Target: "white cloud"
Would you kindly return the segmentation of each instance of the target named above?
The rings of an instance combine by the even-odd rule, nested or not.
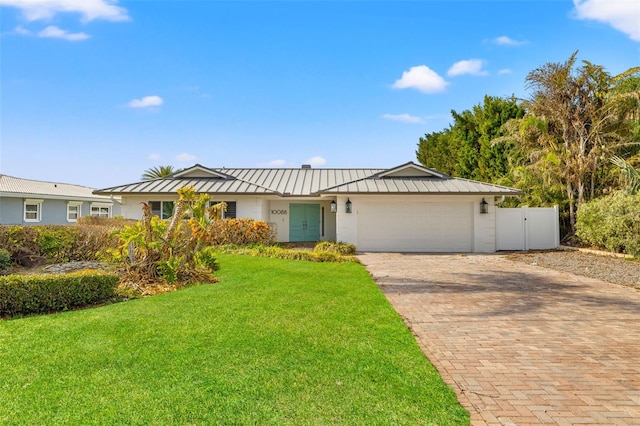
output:
[[[573,0],[575,8],[574,12],[577,19],[590,20],[594,20],[608,24],[620,31],[628,35],[632,40],[640,42],[640,3],[636,0]]]
[[[495,44],[507,46],[519,46],[527,43],[525,41],[521,41],[515,40],[507,36],[502,36],[498,37],[493,40]]]
[[[176,160],[182,162],[191,162],[196,160],[197,158],[196,156],[188,153],[181,153],[175,157]]]
[[[88,39],[90,36],[83,32],[77,33],[69,33],[68,31],[61,29],[56,26],[49,26],[37,33],[38,37],[45,38],[56,38],[63,39],[69,41],[80,41]]]
[[[147,157],[148,159],[153,161],[157,161],[162,159],[161,155],[160,155],[156,153],[152,153]]]
[[[117,5],[117,0],[0,0],[0,5],[14,7],[20,9],[27,20],[32,21],[50,19],[59,13],[77,13],[81,15],[84,22],[100,19],[112,21],[125,21],[130,19],[128,15],[127,10]]]
[[[425,93],[434,93],[443,92],[448,84],[442,77],[425,65],[411,67],[408,71],[404,71],[401,78],[396,81],[391,87],[397,89],[413,88]]]
[[[160,106],[164,103],[163,99],[158,96],[155,95],[151,96],[146,96],[140,99],[134,99],[128,103],[128,106],[132,108],[144,108]]]
[[[326,164],[326,159],[320,156],[314,156],[306,161],[306,163],[311,165],[314,166],[322,166],[322,165]]]
[[[448,70],[447,75],[451,76],[455,76],[467,74],[476,75],[486,75],[487,71],[481,69],[485,61],[478,59],[470,59],[468,60],[464,60],[457,62]]]
[[[416,116],[411,115],[407,113],[401,114],[382,114],[382,118],[393,121],[397,121],[405,123],[424,123],[425,121],[423,118]]]
[[[17,26],[14,30],[15,35],[16,34],[28,36],[33,34],[28,30],[21,26]]]
[[[503,68],[505,69],[500,69],[498,72],[498,74],[502,75],[507,74],[511,74],[512,72],[512,70],[507,68]]]
[[[272,160],[267,163],[268,167],[282,167],[286,165],[286,161],[282,159],[275,159],[277,160]]]

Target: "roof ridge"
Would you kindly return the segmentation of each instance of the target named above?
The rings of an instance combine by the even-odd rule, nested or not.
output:
[[[457,180],[470,182],[483,184],[492,186],[504,189],[517,189],[518,191],[522,191],[521,190],[517,188],[513,188],[506,186],[493,183],[476,180],[472,179],[457,177],[449,176],[450,179],[454,179]]]
[[[379,171],[389,170],[388,168],[374,167],[355,167],[351,168],[337,167],[326,168],[322,167],[305,169],[298,167],[221,167],[210,169],[215,171],[234,170],[299,170],[307,172],[307,171],[336,170],[381,170]]]
[[[362,181],[368,179],[374,178],[379,172],[371,175],[350,181],[344,182],[340,184],[334,185],[317,191],[317,193],[320,193],[331,190],[331,189],[336,188],[340,186],[346,185]]]
[[[5,174],[0,174],[0,177],[3,177],[10,178],[22,181],[42,183],[48,184],[61,185],[65,185],[83,188],[92,189],[97,189],[89,186],[63,182],[49,181],[23,178],[9,175]]]

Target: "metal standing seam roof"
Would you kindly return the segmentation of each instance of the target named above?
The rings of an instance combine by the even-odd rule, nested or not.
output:
[[[99,194],[170,194],[185,186],[193,186],[197,192],[210,193],[245,194],[272,194],[282,196],[318,196],[324,194],[347,194],[351,193],[368,194],[464,194],[497,195],[518,195],[522,192],[516,189],[487,183],[451,177],[412,163],[408,163],[393,169],[360,169],[266,168],[208,168],[198,165],[165,178],[112,187],[94,191]],[[406,169],[415,171],[416,176],[406,175]],[[396,170],[401,170],[403,174],[395,176]],[[195,177],[197,171],[201,177]]]
[[[399,177],[392,177],[386,178],[370,177],[364,179],[335,186],[321,191],[322,193],[335,194],[340,193],[345,194],[352,193],[385,194],[395,193],[410,194],[424,193],[437,194],[464,194],[509,195],[518,195],[522,192],[516,189],[493,184],[470,180],[450,177],[443,178]]]
[[[85,200],[111,202],[110,198],[94,194],[94,188],[79,185],[53,182],[24,179],[5,175],[0,175],[0,195],[7,197],[13,196],[18,197],[51,198],[77,200],[81,199]]]
[[[343,184],[351,181],[368,177],[380,172],[381,169],[300,169],[267,168],[265,169],[213,169],[239,179],[250,182],[256,185],[263,186],[278,194],[290,196],[305,196],[314,195],[331,186]]]
[[[197,192],[215,193],[264,194],[268,194],[273,193],[273,191],[248,182],[236,179],[206,178],[164,178],[117,186],[96,190],[95,193],[104,194],[169,194],[175,194],[177,190],[186,186],[193,186]]]

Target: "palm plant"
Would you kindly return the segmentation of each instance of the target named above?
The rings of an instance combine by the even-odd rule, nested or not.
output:
[[[509,135],[521,144],[521,149],[529,160],[528,167],[542,170],[564,187],[571,230],[575,231],[576,208],[586,201],[595,198],[602,189],[599,179],[605,167],[601,159],[619,152],[622,147],[637,144],[633,137],[633,121],[629,117],[634,117],[638,110],[638,86],[640,67],[632,68],[616,76],[611,76],[603,68],[586,61],[575,70],[577,51],[565,63],[548,63],[530,72],[526,79],[527,87],[533,91],[531,98],[523,103],[527,110],[527,116],[508,124],[511,130]],[[499,141],[505,137],[493,141]]]
[[[144,171],[142,175],[142,180],[152,180],[166,177],[176,172],[176,170],[170,165],[166,166],[162,166],[152,167]]]
[[[635,169],[630,163],[626,161],[622,158],[617,156],[613,156],[611,160],[612,163],[621,169],[622,172],[626,179],[627,191],[630,194],[636,194],[640,192],[640,169]]]

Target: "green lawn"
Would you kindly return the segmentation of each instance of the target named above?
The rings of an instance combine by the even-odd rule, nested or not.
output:
[[[279,424],[306,425],[469,424],[468,415],[422,353],[411,334],[360,264],[316,263],[221,254],[220,283],[189,288],[177,292],[80,311],[0,321],[0,424],[127,424],[154,425],[179,424]]]

